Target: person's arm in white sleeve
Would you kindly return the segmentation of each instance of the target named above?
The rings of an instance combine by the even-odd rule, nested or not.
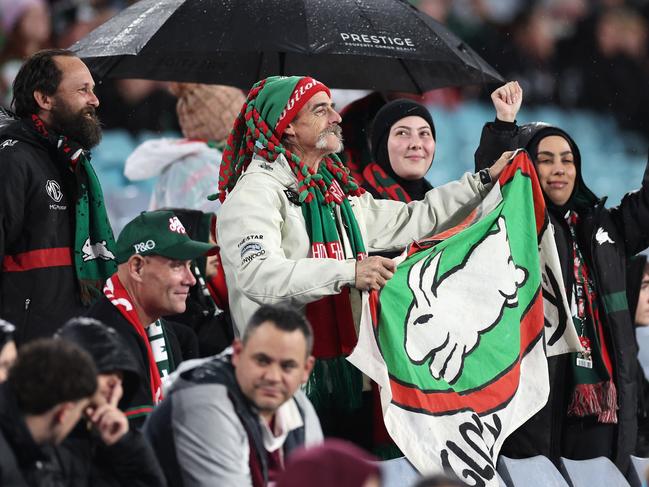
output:
[[[325,296],[339,293],[344,286],[355,284],[355,259],[344,260],[307,258],[309,239],[305,228],[300,230],[305,234],[289,236],[304,246],[304,258],[288,259],[282,247],[282,228],[285,222],[279,208],[281,192],[272,190],[262,184],[267,181],[263,180],[243,181],[239,184],[246,183],[246,198],[230,196],[222,208],[217,221],[218,234],[217,238],[224,266],[229,266],[236,275],[239,290],[253,301],[262,304],[291,301],[294,305],[303,305]]]

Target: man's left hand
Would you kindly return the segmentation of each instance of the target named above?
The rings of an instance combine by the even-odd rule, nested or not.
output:
[[[122,411],[115,407],[108,404],[105,404],[94,409],[89,416],[90,421],[99,433],[102,440],[107,446],[113,445],[121,439],[129,430],[128,420]]]

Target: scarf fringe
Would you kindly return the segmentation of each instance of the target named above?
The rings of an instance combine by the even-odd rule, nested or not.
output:
[[[317,359],[308,381],[305,385],[305,392],[317,411],[332,410],[343,412],[348,412],[359,409],[362,403],[362,393],[363,381],[361,372],[348,362],[344,356],[327,359]]]
[[[607,381],[594,384],[578,384],[574,390],[571,402],[568,408],[568,415],[573,416],[582,417],[592,415],[597,415],[597,419],[599,423],[612,424],[617,424],[617,393],[616,388],[612,380]]]

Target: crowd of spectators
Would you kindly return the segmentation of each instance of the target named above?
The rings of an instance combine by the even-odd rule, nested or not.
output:
[[[363,172],[367,194],[342,174],[340,116],[332,106],[329,88],[310,78],[268,78],[242,102],[239,90],[220,101],[267,111],[278,136],[250,128],[239,115],[225,144],[226,131],[195,148],[210,154],[218,148],[224,151],[219,190],[224,206],[200,208],[179,203],[183,208],[144,212],[126,225],[115,241],[104,207],[100,185],[85,154],[102,138],[97,105],[104,129],[121,128],[132,132],[182,130],[187,138],[169,147],[182,146],[208,126],[189,108],[199,93],[218,96],[204,85],[172,85],[144,80],[107,80],[96,86],[83,62],[67,51],[33,55],[44,48],[69,46],[129,3],[99,0],[85,4],[38,0],[0,0],[0,25],[4,35],[0,59],[0,101],[7,109],[15,94],[17,118],[2,130],[4,193],[1,197],[0,316],[18,326],[0,320],[0,383],[0,443],[0,479],[26,485],[206,485],[218,478],[226,485],[296,485],[322,468],[321,479],[367,487],[380,485],[381,474],[374,457],[349,444],[332,442],[305,452],[301,447],[319,443],[344,416],[336,407],[323,416],[300,389],[349,399],[344,389],[333,391],[332,379],[343,353],[322,353],[325,326],[335,323],[340,334],[355,333],[355,300],[359,291],[380,290],[396,269],[384,252],[397,251],[432,227],[443,228],[486,195],[512,154],[500,148],[460,181],[433,190],[424,177],[432,162],[437,132],[427,107],[404,98],[388,103],[373,120],[372,160],[378,164]],[[649,125],[647,6],[631,1],[509,1],[505,10],[497,2],[420,0],[417,7],[451,26],[508,79],[519,79],[522,90],[510,95],[515,111],[506,121],[496,107],[496,126],[513,150],[522,140],[511,135],[524,90],[526,104],[584,108],[612,113],[623,127],[645,134]],[[424,102],[451,104],[482,95],[476,88],[448,88],[424,96]],[[581,168],[578,149],[567,134],[554,130],[526,146],[537,165],[543,139],[560,137],[579,161],[560,161]],[[402,173],[400,161],[414,144],[423,149],[417,174]],[[320,207],[325,198],[336,199],[335,188],[344,193],[337,205],[356,203],[341,217]],[[272,302],[295,302],[305,306],[307,319],[289,307],[252,304],[251,295]],[[322,163],[332,186],[324,192],[307,174]],[[315,239],[316,224],[301,215],[306,207],[326,229],[325,245]],[[635,209],[644,248],[644,185]],[[555,210],[561,219],[580,174]],[[299,105],[288,104],[300,89],[313,90]],[[643,281],[635,299],[639,315],[646,300]],[[230,293],[219,294],[215,274],[228,281]],[[633,435],[626,435],[625,463],[635,447]],[[303,266],[300,275],[284,264],[287,258]],[[217,235],[225,260],[213,259]],[[46,200],[52,219],[42,220],[41,202]],[[321,291],[314,283],[323,278],[333,290]],[[302,194],[290,190],[295,174]],[[361,416],[374,406],[365,397]],[[429,211],[442,203],[453,212]],[[635,346],[631,332],[626,335],[629,350]],[[626,411],[635,418],[635,398]],[[622,276],[626,261],[623,254],[618,267]],[[371,396],[364,381],[356,388]],[[631,330],[633,313],[623,319]],[[260,151],[253,154],[243,138]],[[276,233],[278,217],[284,233]],[[435,212],[432,224],[424,216]]]
[[[514,0],[500,2],[472,1],[420,0],[419,8],[446,24],[480,54],[508,80],[517,79],[526,93],[526,105],[554,105],[564,108],[580,108],[613,114],[622,127],[635,130],[646,135],[649,129],[649,96],[646,89],[649,78],[648,32],[649,3],[642,0]]]
[[[551,105],[563,108],[580,108],[614,115],[621,127],[634,130],[644,135],[649,134],[649,93],[645,88],[649,80],[649,2],[641,0],[510,0],[499,2],[480,0],[410,0],[416,7],[446,25],[470,45],[508,80],[517,79],[525,91],[527,106]],[[0,104],[8,108],[11,98],[11,83],[22,60],[39,49],[49,47],[67,48],[113,15],[134,2],[130,0],[1,0],[0,6]],[[174,113],[175,99],[164,83],[146,80],[104,80],[98,84],[97,93],[103,104],[101,111],[103,125],[106,129],[123,128],[134,134],[143,131],[181,131]],[[430,91],[425,102],[456,106],[466,99],[479,98],[486,101],[489,91],[471,88]]]

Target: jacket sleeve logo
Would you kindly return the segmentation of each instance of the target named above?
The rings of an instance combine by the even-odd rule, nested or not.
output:
[[[242,266],[259,257],[265,256],[266,252],[263,243],[263,235],[257,234],[246,235],[239,243],[238,245],[240,252],[241,262]]]
[[[602,244],[607,243],[614,244],[614,242],[610,237],[607,231],[606,231],[601,227],[597,230],[595,238],[599,245],[604,245]]]

